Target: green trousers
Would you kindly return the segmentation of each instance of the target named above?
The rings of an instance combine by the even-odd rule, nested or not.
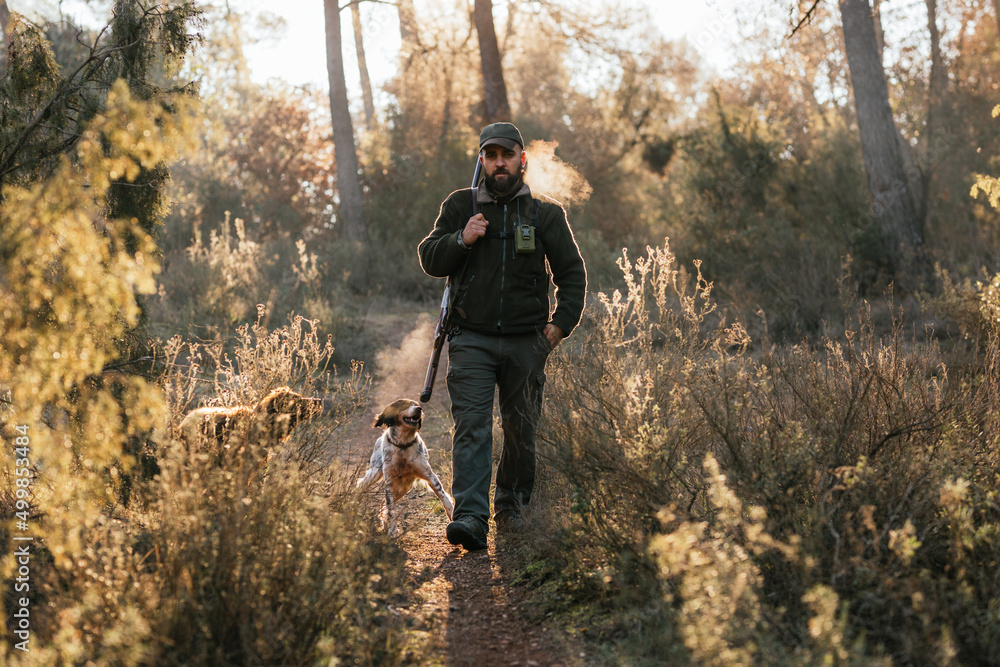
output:
[[[454,517],[469,516],[476,518],[486,530],[489,517],[489,491],[492,469],[492,434],[494,394],[498,390],[503,437],[502,448],[497,470],[494,511],[516,510],[530,502],[535,476],[535,434],[541,407],[545,363],[551,348],[542,332],[519,335],[485,335],[464,330],[449,341],[449,366],[447,381],[455,424],[453,444],[453,475],[452,494],[455,499]]]

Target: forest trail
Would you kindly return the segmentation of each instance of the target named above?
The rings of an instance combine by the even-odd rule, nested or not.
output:
[[[490,531],[487,550],[469,552],[448,543],[444,533],[448,520],[440,503],[429,489],[420,484],[401,501],[399,546],[405,553],[407,598],[392,609],[403,619],[407,637],[404,662],[417,665],[495,665],[518,666],[581,665],[587,662],[582,648],[575,647],[572,638],[533,621],[536,614],[528,613],[528,592],[512,584],[517,535],[497,537],[495,529]],[[385,405],[398,398],[415,398],[422,388],[430,351],[434,323],[426,316],[395,323],[400,329],[378,355],[373,377],[371,413],[375,415]],[[431,464],[448,490],[451,484],[451,423],[445,378],[447,364],[445,352],[442,358],[432,400],[426,405],[422,435],[428,447]],[[373,444],[377,433],[369,428],[366,436]]]
[[[516,547],[499,538],[491,531],[487,550],[472,552],[450,545],[444,537],[447,517],[433,505],[438,502],[431,492],[404,501],[410,509],[399,544],[406,554],[406,575],[412,591],[410,599],[398,609],[408,629],[407,663],[423,665],[507,665],[520,667],[582,664],[583,658],[579,651],[573,652],[566,644],[566,638],[541,625],[530,623],[526,607],[526,591],[511,586],[510,550]]]

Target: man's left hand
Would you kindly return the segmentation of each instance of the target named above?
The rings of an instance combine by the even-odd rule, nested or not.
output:
[[[543,329],[543,333],[549,342],[552,349],[556,347],[566,335],[564,331],[559,327],[551,323],[547,323]]]

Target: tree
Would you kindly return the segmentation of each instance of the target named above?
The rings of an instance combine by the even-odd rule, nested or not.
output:
[[[351,4],[352,17],[360,80],[362,89],[366,123],[366,128],[370,130],[374,127],[375,117],[372,88],[367,65],[364,44],[360,8],[360,2],[354,0]]]
[[[510,110],[492,12],[492,0],[475,0],[474,11],[474,19],[479,41],[486,110],[486,123],[510,120]]]
[[[359,166],[347,95],[342,48],[340,15],[337,0],[324,0],[329,92],[339,198],[339,221],[343,223],[344,234],[347,239],[360,245],[365,253],[370,246],[370,240],[364,216]]]
[[[15,185],[28,187],[50,176],[66,158],[75,160],[88,123],[105,109],[109,90],[122,80],[133,98],[154,102],[170,99],[176,105],[177,94],[189,98],[194,88],[178,83],[174,76],[196,36],[187,30],[200,16],[192,1],[164,5],[145,0],[116,0],[107,26],[93,34],[62,22],[54,32],[69,37],[55,50],[44,26],[26,21],[16,13],[10,15],[6,72],[0,94],[0,112],[5,120],[0,126],[0,189]],[[141,232],[155,239],[167,209],[165,190],[170,175],[164,159],[139,162],[137,173],[111,172],[112,183],[102,190],[105,217],[135,221]],[[137,357],[146,343],[142,318],[117,342],[123,355]],[[138,254],[141,243],[139,234],[125,233],[125,251]]]
[[[398,0],[397,7],[401,40],[401,54],[408,64],[421,43],[418,28],[413,0]]]
[[[7,5],[6,0],[0,0],[0,29],[4,38],[5,42],[8,34],[8,28],[10,20],[10,12]]]
[[[926,151],[931,149],[931,143],[937,135],[947,111],[948,68],[941,49],[941,35],[937,23],[937,0],[925,0],[931,51],[931,64],[928,85],[926,112],[926,127],[923,137]],[[918,213],[922,221],[926,219],[930,189],[930,180],[933,173],[933,164],[925,163],[920,174],[920,190],[918,200]]]
[[[904,159],[888,96],[888,89],[880,57],[872,9],[867,0],[839,0],[844,41],[855,104],[864,162],[873,203],[872,215],[885,264],[891,275],[898,278],[922,245],[922,232],[904,166]]]
[[[106,217],[108,188],[122,179],[130,182],[147,168],[176,157],[175,148],[185,134],[187,95],[174,95],[150,103],[134,97],[121,79],[102,97],[104,108],[79,129],[72,154],[54,161],[51,172],[25,183],[4,183],[0,220],[0,394],[9,397],[0,403],[0,432],[11,447],[0,465],[0,496],[15,498],[14,434],[22,437],[23,453],[35,482],[31,500],[32,523],[39,520],[45,540],[44,555],[51,561],[32,584],[33,597],[50,582],[81,581],[92,545],[110,546],[113,535],[104,531],[113,484],[129,472],[135,459],[128,454],[129,440],[166,423],[162,391],[140,379],[116,374],[115,389],[102,373],[118,354],[116,343],[141,321],[138,293],[155,293],[156,245],[136,217],[113,219]],[[43,642],[43,660],[57,662],[55,649]],[[12,561],[5,558],[1,578],[6,587]],[[11,650],[8,639],[0,654]],[[86,651],[82,640],[76,650]]]
[[[993,3],[994,12],[998,30],[998,34],[1000,34],[1000,0],[993,0],[992,5]]]

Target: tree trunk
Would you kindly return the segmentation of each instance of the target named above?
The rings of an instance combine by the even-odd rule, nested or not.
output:
[[[993,5],[998,31],[998,36],[1000,36],[1000,0],[993,0]],[[997,40],[1000,42],[1000,39]]]
[[[874,21],[868,0],[839,0],[845,47],[853,92],[864,161],[873,203],[873,219],[877,227],[887,268],[898,278],[901,270],[913,260],[922,243],[922,234],[904,168],[904,160],[889,101],[887,84],[879,56]]]
[[[923,135],[924,157],[921,173],[921,189],[918,200],[918,210],[921,220],[925,220],[928,208],[930,179],[933,172],[933,153],[939,128],[947,111],[947,97],[948,77],[947,68],[940,45],[940,32],[937,26],[937,0],[925,0],[928,16],[928,26],[931,50],[931,66],[928,85],[928,93],[925,130]]]
[[[510,110],[492,13],[492,0],[475,0],[474,11],[474,18],[479,41],[486,107],[486,123],[510,120]]]
[[[397,9],[398,13],[401,43],[401,54],[408,64],[410,59],[416,52],[420,45],[420,41],[413,0],[398,0]]]
[[[360,244],[365,252],[370,246],[370,241],[364,217],[358,162],[346,88],[342,50],[340,13],[337,0],[324,0],[329,91],[339,198],[339,220],[342,224],[346,239]]]
[[[937,26],[937,0],[925,0],[928,14],[928,24],[931,52],[931,65],[928,88],[927,119],[927,126],[926,139],[931,140],[933,134],[941,120],[941,116],[947,107],[947,94],[948,78],[947,67],[942,52],[940,42],[940,32]]]
[[[10,13],[7,5],[6,0],[0,0],[0,29],[3,39],[2,44],[0,44],[0,74],[5,73],[7,65],[7,47],[10,36],[9,30],[10,18]]]
[[[361,20],[360,3],[355,1],[351,5],[353,27],[360,79],[362,89],[366,123],[366,129],[370,130],[374,128],[375,122],[375,116],[372,89],[366,61]]]
[[[872,16],[880,67],[884,64],[884,40],[885,36],[881,21],[880,7],[883,0],[872,0]]]
[[[509,0],[508,13],[504,36],[504,41],[500,48],[501,54],[506,52],[506,48],[510,39],[513,34],[514,27],[516,22],[515,20],[517,12],[519,8],[519,0]]]
[[[10,12],[7,5],[6,0],[0,0],[0,27],[5,41],[5,43],[9,36],[8,32],[10,19]]]

